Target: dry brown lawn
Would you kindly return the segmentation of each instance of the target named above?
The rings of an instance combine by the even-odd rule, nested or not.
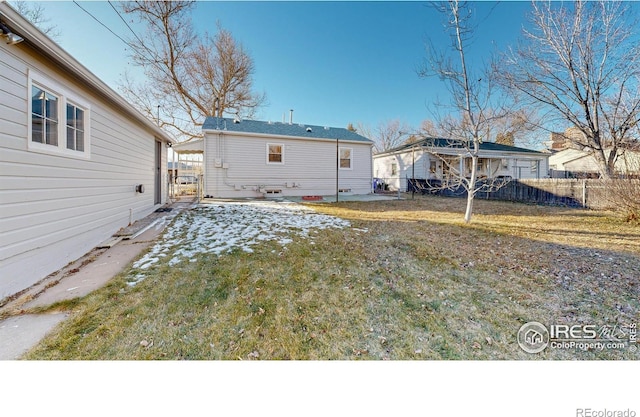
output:
[[[125,282],[140,272],[131,267],[106,287],[72,305],[51,307],[74,310],[71,318],[25,357],[29,359],[408,359],[639,359],[638,353],[628,350],[585,351],[549,349],[534,355],[523,352],[516,343],[517,330],[525,322],[538,321],[547,324],[588,324],[625,327],[640,321],[640,228],[608,213],[477,200],[471,225],[463,223],[464,200],[416,195],[415,200],[311,205],[317,211],[350,220],[351,228],[319,231],[313,241],[295,236],[285,249],[275,242],[264,242],[251,253],[236,251],[224,255],[198,254],[188,263],[171,267],[167,257],[148,269],[149,278],[132,288]]]

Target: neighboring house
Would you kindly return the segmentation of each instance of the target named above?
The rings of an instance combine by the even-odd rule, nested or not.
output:
[[[167,149],[173,140],[54,42],[21,16],[5,2],[0,2],[1,37],[0,43],[0,299],[16,294],[88,252],[131,222],[146,216],[167,201]]]
[[[204,139],[199,143],[189,143],[185,152],[201,149],[204,154],[204,176],[203,195],[211,197],[228,198],[337,195],[335,193],[366,194],[372,192],[372,141],[352,131],[342,128],[316,126],[288,123],[208,117],[203,124]],[[181,146],[177,145],[173,148],[180,153]]]
[[[552,153],[549,158],[550,175],[555,178],[572,178],[599,177],[601,169],[591,151],[567,148],[562,150]],[[615,164],[615,173],[625,175],[640,175],[640,151],[627,149],[621,152]]]
[[[374,177],[380,179],[392,190],[406,189],[407,183],[407,178],[443,180],[449,177],[462,175],[466,177],[471,177],[471,159],[469,153],[460,143],[449,139],[433,138],[424,138],[418,141],[400,146],[373,156]],[[483,142],[480,146],[477,174],[479,179],[487,178],[508,177],[516,179],[527,179],[544,178],[548,176],[548,154],[528,149],[487,142]]]
[[[546,142],[550,153],[549,162],[550,174],[551,178],[600,178],[601,168],[594,155],[594,151],[578,144],[586,142],[585,135],[576,127],[566,129],[564,133],[553,132],[550,137],[550,141]],[[614,168],[615,174],[630,175],[640,175],[640,142],[632,141],[622,144],[618,148],[618,156]],[[611,148],[604,148],[605,157],[609,157]]]

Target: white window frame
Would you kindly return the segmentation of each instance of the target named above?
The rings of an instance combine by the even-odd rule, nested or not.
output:
[[[285,144],[283,143],[275,143],[271,142],[266,144],[266,163],[269,165],[284,165],[285,163]],[[281,161],[270,161],[270,146],[280,146],[281,150]]]
[[[353,148],[351,147],[339,147],[338,158],[338,165],[340,170],[353,170],[353,164],[354,160],[353,155]],[[344,150],[348,150],[349,152],[349,167],[342,167],[341,160],[342,162],[342,151]]]
[[[90,159],[91,129],[90,123],[91,115],[90,103],[60,83],[44,75],[29,69],[27,84],[27,139],[29,151],[73,158],[80,159]],[[32,122],[32,90],[34,86],[48,93],[55,95],[58,100],[57,109],[58,113],[57,128],[58,132],[57,145],[35,142],[33,141]],[[67,148],[67,103],[82,110],[84,114],[83,127],[84,127],[83,150],[79,151]]]
[[[530,171],[532,174],[536,173],[536,175],[538,171],[539,161],[537,160],[531,160]]]

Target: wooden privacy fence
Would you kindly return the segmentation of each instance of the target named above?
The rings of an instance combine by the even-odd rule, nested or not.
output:
[[[597,179],[528,179],[526,180],[509,180],[493,191],[486,192],[482,191],[476,192],[476,198],[495,200],[499,200],[548,205],[589,208],[596,209],[604,209],[609,207],[606,187],[602,181]],[[407,178],[407,191],[449,196],[466,197],[466,192],[463,187],[451,188],[444,188],[439,180],[428,180]]]

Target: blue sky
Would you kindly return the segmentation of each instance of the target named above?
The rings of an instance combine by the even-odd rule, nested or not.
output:
[[[224,2],[198,1],[193,17],[197,31],[215,33],[217,20],[242,44],[252,57],[255,65],[254,84],[255,90],[266,93],[269,103],[257,113],[257,119],[277,121],[289,118],[289,110],[294,109],[294,122],[318,125],[345,127],[350,123],[374,126],[381,122],[396,119],[417,128],[422,120],[430,118],[429,107],[439,98],[446,100],[446,93],[438,78],[419,78],[416,71],[425,58],[425,41],[430,38],[437,46],[448,47],[449,39],[443,28],[442,17],[425,2],[414,1],[404,2],[365,1],[343,2],[256,2],[242,1]],[[99,77],[116,89],[119,80],[126,68],[136,73],[129,61],[125,44],[72,1],[42,2],[50,24],[57,25],[59,44]],[[478,65],[488,58],[492,51],[515,41],[520,33],[530,4],[526,1],[499,2],[475,2],[478,19],[477,37],[468,52],[473,65]],[[125,38],[132,37],[131,33],[108,2],[92,1],[78,3],[115,33]],[[134,30],[142,32],[143,28],[133,25]]]

